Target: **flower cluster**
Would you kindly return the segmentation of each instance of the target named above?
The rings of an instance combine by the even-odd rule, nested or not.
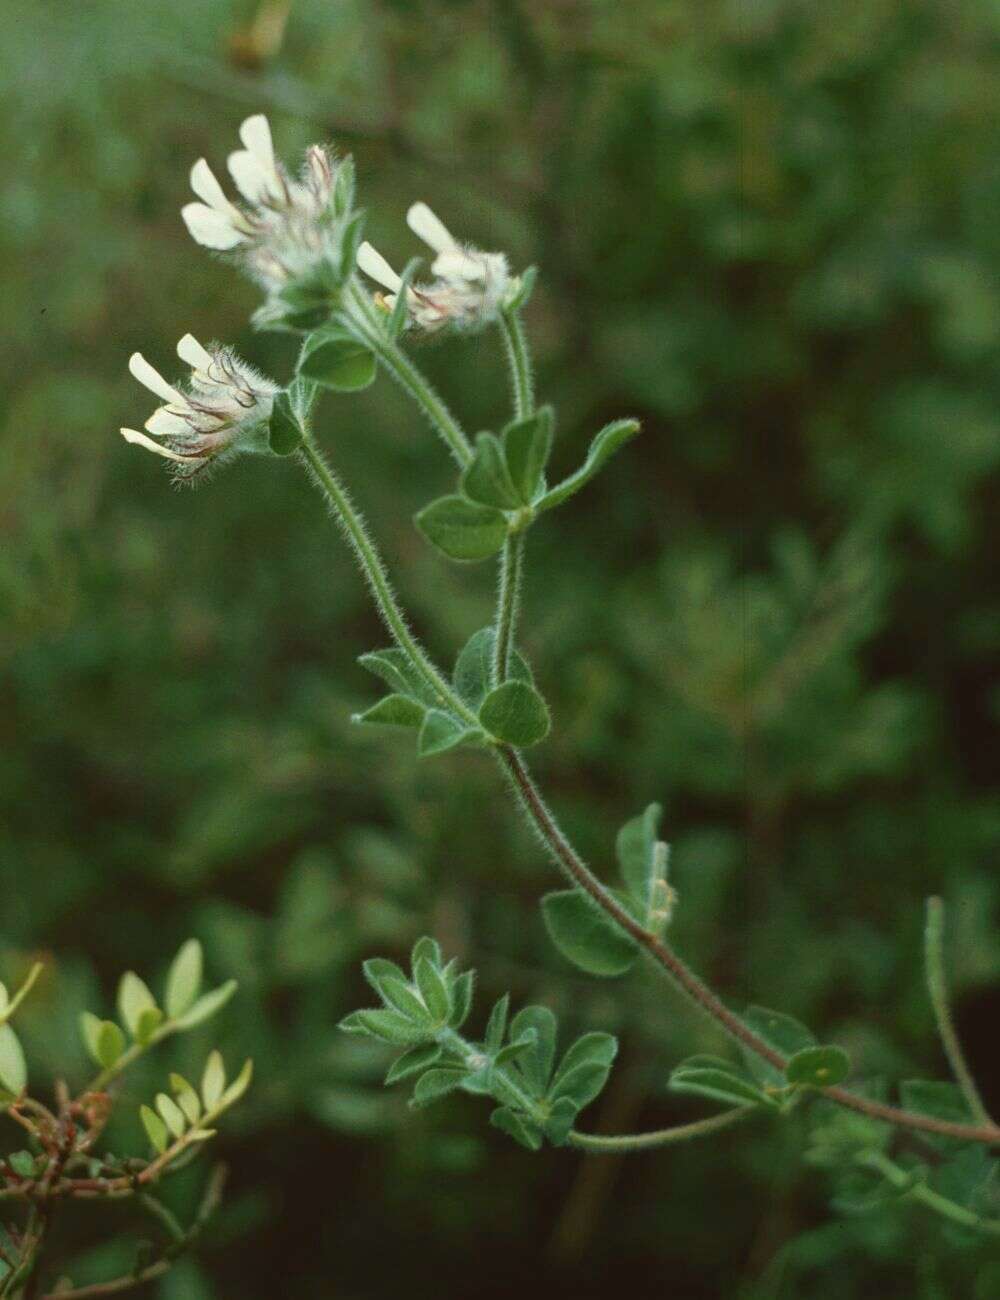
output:
[[[436,253],[431,269],[435,279],[431,284],[407,287],[408,317],[417,328],[432,334],[448,326],[464,331],[477,330],[496,320],[512,284],[507,259],[503,253],[488,253],[456,241],[435,213],[423,201],[410,206],[406,219],[410,229]],[[391,292],[383,297],[385,304],[391,308],[395,302],[403,282],[383,256],[366,241],[358,250],[358,266],[364,273]]]
[[[225,453],[253,449],[254,437],[269,420],[277,387],[236,356],[233,350],[215,345],[207,349],[188,333],[177,344],[178,355],[193,369],[186,392],[169,384],[139,352],[132,355],[128,367],[135,378],[164,402],[144,424],[148,434],[122,427],[123,438],[174,462],[176,478],[191,479]]]
[[[232,253],[250,274],[267,292],[275,292],[291,281],[306,275],[334,250],[336,219],[334,196],[338,165],[324,145],[312,145],[307,151],[299,179],[293,179],[276,159],[267,117],[257,114],[246,119],[239,129],[244,148],[230,154],[227,165],[233,180],[246,204],[239,206],[229,200],[204,157],[196,162],[191,172],[191,187],[200,200],[182,208],[182,216],[192,237],[204,247]]]

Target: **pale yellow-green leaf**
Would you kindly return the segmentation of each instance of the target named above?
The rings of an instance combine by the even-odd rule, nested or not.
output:
[[[202,1098],[206,1111],[212,1111],[217,1105],[222,1096],[225,1086],[226,1079],[224,1063],[221,1055],[217,1050],[213,1050],[208,1057],[202,1078],[201,1091]]]
[[[195,939],[190,939],[183,944],[172,962],[167,975],[165,994],[166,1013],[172,1020],[182,1016],[194,1005],[201,987],[203,960],[201,944]]]

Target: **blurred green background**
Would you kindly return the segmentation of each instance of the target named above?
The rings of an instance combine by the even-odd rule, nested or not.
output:
[[[286,160],[317,138],[355,152],[371,239],[398,265],[417,250],[403,218],[412,199],[428,199],[455,231],[543,271],[528,314],[543,395],[560,409],[556,468],[573,468],[605,419],[636,414],[646,429],[595,483],[532,533],[523,641],[557,721],[535,767],[587,857],[607,865],[616,828],[652,799],[663,801],[679,894],[676,941],[732,1004],[778,1005],[849,1048],[862,1073],[945,1076],[920,973],[923,897],[947,898],[959,1021],[988,1099],[1000,1106],[995,1054],[1000,995],[997,760],[998,516],[998,9],[988,0],[693,3],[689,0],[381,0],[172,0],[172,4],[4,0],[1,231],[4,291],[0,503],[0,976],[11,980],[39,953],[50,970],[21,1020],[36,1077],[86,1077],[73,1022],[82,1005],[108,1012],[116,973],[129,965],[155,981],[184,936],[203,939],[212,979],[239,978],[242,991],[216,1024],[130,1080],[119,1141],[142,1146],[136,1110],[166,1072],[212,1047],[257,1059],[256,1087],[217,1142],[233,1173],[226,1209],[203,1253],[142,1294],[165,1300],[510,1296],[511,1292],[744,1299],[998,1296],[998,1261],[903,1203],[869,1216],[832,1211],[826,1175],[802,1163],[802,1128],[761,1123],[694,1148],[615,1161],[514,1148],[471,1097],[417,1114],[381,1086],[382,1052],[335,1031],[338,1018],[366,1000],[358,964],[374,952],[398,958],[425,931],[479,971],[478,1019],[502,990],[560,1011],[564,1032],[606,1027],[622,1035],[621,1063],[586,1126],[625,1131],[697,1117],[706,1107],[665,1092],[670,1066],[720,1040],[647,972],[615,984],[576,975],[545,941],[536,900],[554,879],[484,759],[414,760],[408,738],[360,733],[348,719],[378,693],[355,656],[386,643],[357,575],[313,491],[292,465],[246,459],[197,493],[172,492],[159,464],[119,440],[151,407],[125,367],[137,347],[170,375],[179,335],[222,338],[279,379],[290,374],[296,341],[247,329],[256,291],[189,241],[178,214],[195,157],[221,169],[243,116],[265,110]],[[360,396],[325,399],[317,427],[381,541],[421,636],[442,661],[491,616],[490,567],[449,567],[420,542],[410,515],[452,484],[446,454],[386,378]],[[472,430],[506,418],[506,377],[495,337],[426,346],[420,359]],[[59,1248],[78,1281],[128,1267],[127,1212],[64,1217]],[[172,1193],[185,1214],[199,1182],[192,1171]]]

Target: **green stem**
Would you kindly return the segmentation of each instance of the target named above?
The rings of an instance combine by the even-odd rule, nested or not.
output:
[[[570,1131],[567,1140],[569,1145],[588,1152],[598,1154],[610,1154],[625,1153],[679,1143],[714,1133],[746,1118],[757,1109],[752,1106],[741,1106],[724,1111],[717,1115],[695,1122],[646,1133],[617,1135],[599,1135],[582,1133],[574,1129]]]
[[[932,897],[927,900],[925,938],[925,965],[928,990],[943,1047],[951,1068],[973,1117],[980,1123],[992,1123],[967,1064],[952,1020],[945,967],[943,935],[944,929],[944,904],[940,898]]]
[[[879,1173],[894,1187],[942,1217],[962,1226],[995,1235],[1000,1235],[1000,1221],[984,1219],[918,1181],[914,1181],[911,1174],[880,1152],[867,1151],[855,1157],[856,1162]]]
[[[353,308],[346,317],[347,321],[366,345],[371,348],[386,369],[406,392],[410,395],[448,446],[460,467],[464,468],[472,460],[473,452],[465,433],[442,399],[405,352],[387,335],[384,323],[372,314],[375,310],[363,290],[357,289],[347,300]]]
[[[383,562],[345,488],[326,463],[311,437],[306,436],[301,446],[300,454],[311,475],[325,496],[332,511],[339,522],[370,588],[378,611],[397,644],[409,658],[415,670],[446,707],[455,712],[472,726],[478,726],[478,719],[453,690],[432,663],[410,631],[403,613],[396,600]]]
[[[526,336],[518,311],[509,309],[502,312],[498,323],[509,363],[516,419],[524,419],[532,413],[534,404],[532,363]]]
[[[501,684],[509,675],[510,658],[513,647],[518,612],[526,533],[522,531],[506,538],[500,560],[492,671],[493,686]]]

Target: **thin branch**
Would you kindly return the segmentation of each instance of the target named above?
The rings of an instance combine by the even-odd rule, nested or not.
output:
[[[879,1151],[867,1151],[858,1154],[855,1158],[856,1163],[879,1173],[895,1188],[911,1199],[920,1203],[940,1216],[967,1228],[1000,1236],[1000,1220],[985,1219],[930,1188],[925,1183],[914,1180],[911,1174]]]
[[[983,1102],[966,1060],[952,1018],[945,967],[943,934],[944,930],[944,903],[938,896],[927,899],[925,937],[925,967],[928,990],[944,1051],[971,1113],[979,1123],[992,1124],[992,1119]]]
[[[727,1110],[703,1120],[639,1134],[614,1135],[587,1134],[571,1129],[567,1139],[569,1145],[593,1154],[614,1154],[636,1151],[679,1143],[712,1134],[746,1118],[758,1109],[752,1106],[741,1106]]]

